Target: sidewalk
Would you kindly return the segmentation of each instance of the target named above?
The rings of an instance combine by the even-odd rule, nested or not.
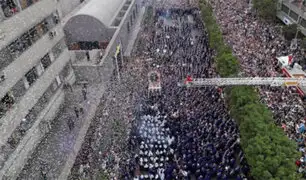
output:
[[[129,40],[126,51],[124,52],[124,56],[130,56],[134,47],[134,44],[137,38],[139,32],[141,28],[141,25],[143,17],[145,13],[146,8],[145,7],[141,7],[140,12],[139,10],[139,15],[138,17],[134,28],[129,39]]]
[[[61,111],[55,120],[55,123],[47,136],[42,141],[35,150],[31,158],[20,174],[18,179],[28,179],[37,180],[42,178],[40,170],[41,164],[45,164],[48,179],[57,179],[66,177],[70,174],[70,169],[73,165],[76,156],[80,148],[90,123],[95,114],[95,113],[105,89],[102,85],[87,87],[88,95],[88,99],[84,102],[80,87],[74,87],[73,93],[67,92],[65,104],[65,108]],[[84,108],[84,114],[77,118],[76,118],[74,110],[74,105],[76,105],[79,104]],[[72,118],[76,125],[72,131],[69,130],[67,123],[68,118]]]

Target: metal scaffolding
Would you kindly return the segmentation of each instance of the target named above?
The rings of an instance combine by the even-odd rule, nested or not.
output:
[[[259,86],[263,85],[274,86],[288,86],[286,87],[295,86],[306,87],[306,78],[293,78],[273,77],[251,77],[247,78],[200,78],[194,79],[188,78],[185,82],[177,84],[180,86],[196,87],[207,86],[231,86],[244,85]]]

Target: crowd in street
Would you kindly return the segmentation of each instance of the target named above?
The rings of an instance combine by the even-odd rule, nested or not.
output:
[[[214,87],[206,87],[195,89],[190,89],[177,86],[177,82],[182,81],[188,74],[195,77],[215,77],[216,73],[212,65],[212,53],[208,46],[208,38],[201,21],[199,10],[170,10],[158,10],[154,20],[155,24],[148,29],[148,35],[145,39],[146,54],[151,58],[149,69],[159,71],[162,78],[162,86],[161,93],[149,97],[141,105],[139,112],[138,123],[132,130],[129,143],[133,153],[127,161],[128,165],[122,166],[120,179],[191,179],[208,180],[213,178],[220,179],[243,179],[248,175],[249,169],[239,144],[239,134],[237,126],[234,120],[230,118],[219,90]]]
[[[134,122],[125,122],[127,129],[131,128],[129,139],[126,143],[126,149],[118,146],[122,141],[116,140],[108,146],[108,142],[101,141],[108,139],[106,130],[110,131],[113,127],[103,124],[96,130],[94,139],[102,139],[95,144],[92,144],[93,152],[100,152],[90,156],[89,162],[95,162],[98,169],[110,170],[113,179],[118,170],[120,176],[118,179],[134,180],[141,179],[196,179],[201,180],[218,179],[243,179],[249,176],[249,167],[240,146],[239,133],[236,123],[229,115],[219,88],[215,87],[189,88],[180,87],[176,85],[189,75],[193,77],[218,77],[212,61],[214,51],[208,48],[208,38],[203,25],[200,12],[196,9],[183,10],[175,9],[169,9],[165,5],[165,9],[158,9],[154,19],[154,24],[146,24],[145,31],[140,38],[141,51],[136,53],[148,59],[148,71],[155,70],[161,73],[162,88],[160,93],[146,98],[146,93],[142,94],[141,101],[135,105]],[[299,50],[290,50],[287,43],[280,37],[277,28],[273,25],[261,21],[249,10],[248,2],[241,0],[233,1],[213,1],[212,4],[226,41],[240,61],[241,68],[245,76],[273,77],[282,76],[277,67],[277,61],[275,57],[292,54],[298,63],[302,55]],[[302,156],[296,163],[302,173],[306,162],[305,108],[302,101],[293,88],[258,87],[261,99],[272,111],[276,123],[281,126],[290,138],[297,141]],[[112,107],[103,113],[102,119],[109,119],[123,112],[127,114],[130,110],[114,110],[118,108],[124,106],[125,98],[111,100]],[[89,163],[80,167],[81,174],[89,174],[88,169],[94,169]],[[135,86],[140,91],[146,87],[146,83],[139,83]],[[130,119],[130,114],[118,119]],[[111,155],[114,160],[108,160]],[[160,1],[160,8],[164,1]],[[105,150],[101,147],[109,147]]]
[[[277,62],[276,57],[281,56],[286,56],[292,53],[295,63],[304,60],[299,47],[294,50],[290,49],[290,45],[283,39],[275,24],[261,21],[249,7],[248,1],[242,0],[236,0],[234,1],[211,1],[217,20],[220,25],[227,44],[232,48],[234,53],[238,58],[245,75],[251,77],[272,77],[283,76],[277,69]],[[293,88],[288,88],[260,87],[258,89],[261,97],[261,101],[266,104],[273,111],[275,122],[282,127],[289,137],[290,138],[297,141],[299,145],[299,150],[302,155],[299,165],[299,172],[305,171],[303,166],[306,156],[305,151],[305,145],[306,141],[305,136],[305,121],[306,119],[305,108],[301,99],[295,92],[297,91]]]

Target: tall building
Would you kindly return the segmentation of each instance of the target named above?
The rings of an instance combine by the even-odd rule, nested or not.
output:
[[[14,179],[18,174],[37,145],[48,131],[51,129],[51,123],[64,99],[63,85],[66,83],[73,83],[75,79],[74,73],[71,67],[69,52],[64,40],[64,34],[61,19],[84,1],[76,0],[0,0],[0,109],[0,179]]]
[[[120,77],[120,71],[124,63],[123,54],[129,46],[133,45],[130,40],[130,36],[136,38],[133,31],[137,21],[140,0],[135,0],[7,0],[0,0],[0,124],[0,179],[16,179],[28,161],[35,150],[42,148],[39,144],[52,127],[52,123],[64,101],[65,95],[63,88],[67,83],[72,84],[76,81],[85,81],[89,83],[99,83],[106,84],[115,72]],[[61,173],[61,177],[68,177],[69,171]],[[73,164],[62,169],[70,169]]]

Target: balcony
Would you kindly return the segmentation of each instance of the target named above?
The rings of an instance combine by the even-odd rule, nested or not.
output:
[[[69,56],[68,49],[66,48],[56,61],[46,70],[42,76],[37,79],[33,86],[29,88],[18,104],[17,104],[8,112],[6,114],[2,119],[3,121],[3,126],[0,127],[0,135],[1,139],[0,145],[5,143],[10,136],[17,127],[26,116],[32,108],[38,101],[43,94],[50,86],[56,75],[58,75],[62,70],[65,66],[69,60]]]
[[[53,61],[52,62],[51,57],[55,57],[53,59],[57,59],[64,50],[66,46],[63,38],[60,42],[53,47],[51,51],[46,54],[43,58],[41,58],[31,70],[27,72],[25,76],[16,83],[10,90],[0,101],[0,120],[9,111],[12,107],[20,101],[27,91],[27,90],[31,85],[35,84],[36,80],[49,68]],[[2,121],[0,121],[0,126],[2,126]]]
[[[52,33],[53,36],[52,30],[51,32],[50,30],[52,29],[57,25],[59,21],[57,17],[58,17],[56,13],[53,13],[47,17],[42,21],[37,24],[29,30],[25,32],[14,41],[4,48],[0,50],[0,60],[1,58],[0,67],[0,71],[1,71],[6,68],[9,64],[19,57],[21,54],[27,50],[40,39],[47,33]]]
[[[6,75],[6,80],[1,84],[0,89],[0,97],[2,97],[25,75],[38,61],[64,37],[64,35],[63,31],[59,25],[58,25],[50,31],[56,31],[56,36],[51,39],[50,40],[50,35],[47,33],[27,50],[23,53],[15,60],[11,63],[3,70],[5,75]]]
[[[0,41],[0,49],[4,48],[7,44],[15,40],[15,38],[22,34],[22,33],[26,31],[49,15],[56,10],[56,1],[54,0],[42,0],[38,2],[37,2],[33,5],[29,7],[6,20],[0,23],[0,29],[2,33],[3,31],[3,37]]]
[[[35,117],[32,121],[31,128],[26,131],[23,135],[21,139],[19,139],[18,144],[13,147],[9,144],[6,144],[3,149],[4,151],[3,153],[5,161],[1,163],[3,168],[2,170],[0,164],[0,174],[5,174],[11,178],[9,179],[14,179],[18,176],[19,172],[22,168],[40,140],[47,132],[43,127],[46,122],[46,120],[52,117],[56,114],[57,110],[62,102],[64,98],[64,93],[58,89],[60,89],[62,84],[57,84],[57,86],[53,90],[49,89],[50,92],[45,92],[44,94],[48,93],[48,99],[43,103],[43,107],[42,111],[35,113]],[[38,102],[34,107],[42,105]],[[56,82],[56,79],[53,80]]]

